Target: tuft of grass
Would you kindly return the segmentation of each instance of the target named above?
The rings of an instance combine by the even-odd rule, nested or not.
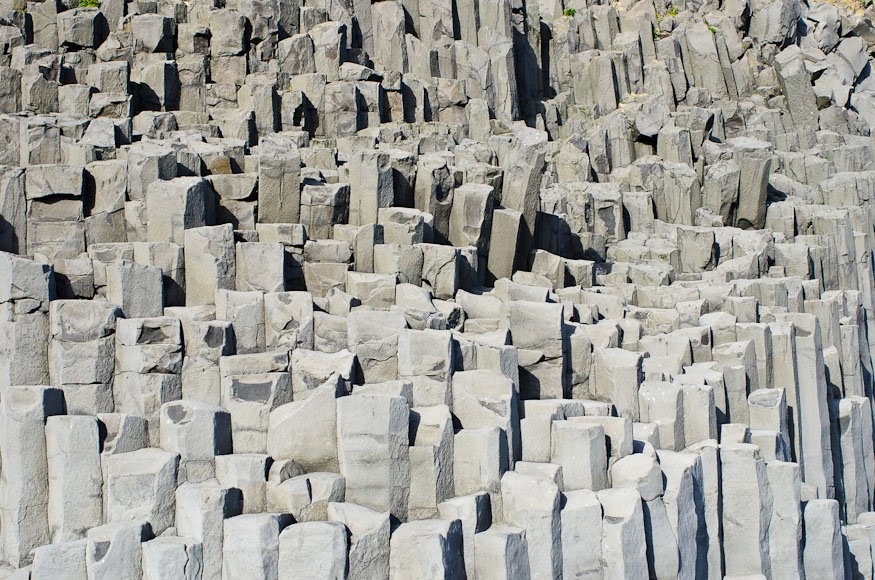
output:
[[[846,9],[855,14],[861,14],[871,2],[871,0],[824,0],[838,6]]]
[[[564,9],[563,14],[564,16],[569,17],[574,17],[576,14],[576,9],[572,8],[566,8],[568,9]]]
[[[708,29],[712,34],[716,34],[717,33],[717,29],[711,25],[710,24],[707,20],[708,19],[703,19],[704,24],[706,25]]]
[[[78,0],[78,6],[81,8],[99,8],[101,3],[100,4],[100,0]]]

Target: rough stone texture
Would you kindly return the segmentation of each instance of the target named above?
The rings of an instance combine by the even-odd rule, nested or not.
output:
[[[0,14],[0,578],[368,579],[875,578],[875,210],[875,9],[868,0],[689,1],[643,0],[306,0],[33,2],[6,0]]]

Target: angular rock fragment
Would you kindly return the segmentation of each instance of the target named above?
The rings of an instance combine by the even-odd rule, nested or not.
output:
[[[875,94],[872,9],[852,2],[525,2],[457,0],[161,2],[9,1],[0,22],[0,562],[9,578],[571,578],[872,578],[875,529],[873,201]]]

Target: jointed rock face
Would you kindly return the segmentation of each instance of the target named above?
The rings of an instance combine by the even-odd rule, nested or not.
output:
[[[854,0],[833,3],[796,0],[190,0],[0,0],[0,578],[51,580],[589,579],[873,579],[875,555],[875,457],[873,453],[875,178],[875,11]]]

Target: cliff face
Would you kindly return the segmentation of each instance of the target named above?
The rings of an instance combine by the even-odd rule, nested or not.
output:
[[[360,579],[872,578],[875,549],[875,476],[873,390],[875,195],[875,91],[873,11],[864,3],[769,0],[594,2],[587,0],[81,0],[0,4],[0,578]]]

